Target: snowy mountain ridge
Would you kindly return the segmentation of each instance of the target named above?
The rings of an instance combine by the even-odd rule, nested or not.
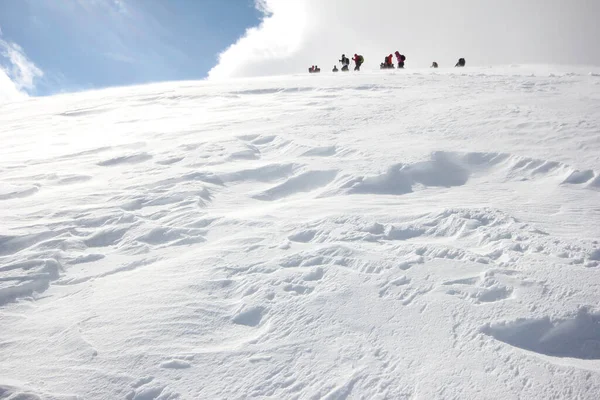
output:
[[[0,398],[103,399],[297,398],[302,399],[594,398],[600,389],[600,312],[598,308],[600,249],[600,69],[592,67],[514,66],[504,67],[300,75],[224,81],[167,83],[54,96],[0,105],[0,196],[2,225],[0,235]]]

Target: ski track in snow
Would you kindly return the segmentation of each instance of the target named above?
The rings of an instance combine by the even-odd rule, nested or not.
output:
[[[566,398],[595,399],[600,390],[600,101],[599,71],[574,67],[515,66],[451,71],[413,71],[264,78],[224,82],[179,82],[56,96],[0,106],[0,218],[0,399],[177,399],[208,398],[339,399]]]

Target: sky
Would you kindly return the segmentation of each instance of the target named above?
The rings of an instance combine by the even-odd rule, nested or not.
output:
[[[256,9],[254,0],[0,0],[0,64],[5,72],[0,71],[0,93],[19,92],[32,95],[42,95],[104,87],[170,80],[202,79],[217,62],[220,53],[244,34],[246,29],[259,24],[262,13]],[[20,76],[18,71],[35,75],[32,83]],[[10,79],[14,85],[7,84]]]
[[[357,52],[365,57],[364,69],[376,68],[386,55],[397,50],[406,55],[406,68],[426,68],[435,60],[443,67],[452,67],[459,57],[467,58],[467,66],[479,66],[536,63],[557,64],[600,65],[600,56],[596,41],[600,34],[600,0],[586,0],[290,0],[0,0],[0,98],[39,95],[168,80],[210,79],[302,73],[311,65],[317,64],[326,70],[332,68],[343,53],[350,56]]]

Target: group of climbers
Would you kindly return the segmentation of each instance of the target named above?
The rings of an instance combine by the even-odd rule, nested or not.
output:
[[[396,68],[400,69],[404,69],[406,56],[397,51],[393,55],[391,54],[385,57],[384,62],[380,64],[380,69],[392,69]],[[341,59],[337,61],[342,65],[341,69],[338,69],[337,65],[334,65],[332,72],[344,71],[343,72],[349,71],[350,59],[343,54],[342,53]],[[354,71],[360,71],[361,66],[364,62],[364,56],[355,53],[351,61],[354,61],[355,65]],[[454,67],[464,67],[466,64],[465,58],[460,58]],[[316,73],[320,72],[320,68],[315,65],[309,68],[309,73]],[[439,68],[438,63],[434,61],[431,66],[431,68]],[[393,60],[395,55],[397,63],[395,67]]]
[[[354,54],[352,61],[354,61],[355,65],[354,71],[360,71],[360,67],[364,62],[364,58],[363,56],[358,54]],[[343,72],[349,71],[350,59],[345,56],[345,54],[342,54],[341,59],[337,61],[342,64],[342,65],[341,71],[345,71]],[[338,72],[339,70],[335,64],[331,72]]]
[[[395,67],[393,61],[393,55],[389,53],[389,55],[385,57],[384,62],[380,64],[380,69],[394,69]],[[397,68],[402,69],[404,68],[404,64],[406,59],[405,55],[402,54],[398,51],[396,51],[395,54],[397,62]]]

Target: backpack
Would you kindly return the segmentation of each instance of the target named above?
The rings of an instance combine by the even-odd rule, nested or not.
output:
[[[401,53],[400,57],[403,63],[405,61],[406,59],[405,55],[402,55]]]
[[[364,58],[361,54],[359,57],[359,59],[360,63],[364,63]]]

